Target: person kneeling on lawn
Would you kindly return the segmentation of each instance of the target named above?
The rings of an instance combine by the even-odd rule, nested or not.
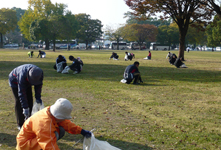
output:
[[[56,60],[56,63],[53,68],[56,70],[58,71],[56,72],[62,72],[65,67],[67,66],[66,59],[63,55],[59,55]]]
[[[139,62],[135,61],[133,65],[131,65],[127,66],[124,72],[124,79],[121,80],[122,83],[125,83],[130,84],[133,80],[133,84],[139,84],[138,80],[139,81],[142,83],[144,82],[142,81],[140,73],[138,69],[139,65]]]
[[[117,53],[112,52],[112,54],[110,58],[109,59],[113,58],[113,60],[118,60],[119,56],[118,57]]]
[[[73,107],[70,101],[64,98],[60,98],[51,106],[49,106],[39,111],[32,116],[26,120],[16,138],[17,142],[16,150],[38,150],[42,149],[45,150],[50,149],[59,150],[59,148],[57,144],[57,141],[63,137],[66,131],[71,134],[81,134],[87,138],[91,137],[91,132],[83,129],[79,126],[76,125],[68,119],[72,119],[71,114]]]
[[[182,57],[179,58],[178,57],[174,63],[174,65],[178,68],[187,68],[187,67],[182,61]]]
[[[81,72],[83,66],[83,62],[80,58],[80,57],[77,59],[72,56],[69,56],[69,60],[74,62],[72,63],[73,64],[69,66],[70,69],[74,71],[73,75],[74,74],[76,74]]]
[[[151,60],[151,53],[150,50],[148,56],[143,59],[150,60]]]

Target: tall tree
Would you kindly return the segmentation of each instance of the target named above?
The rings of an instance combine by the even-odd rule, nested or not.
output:
[[[211,18],[213,14],[213,11],[206,6],[201,4],[199,0],[185,0],[180,1],[176,0],[125,0],[126,4],[133,10],[135,15],[140,16],[144,18],[149,17],[152,15],[156,15],[158,13],[162,13],[161,18],[165,19],[169,17],[171,17],[176,24],[178,25],[179,31],[179,57],[181,57],[184,59],[185,42],[185,38],[190,24],[194,23],[194,22],[206,24]],[[200,0],[203,1],[208,1],[206,0]]]
[[[156,40],[156,37],[158,30],[156,26],[147,24],[133,24],[129,25],[126,25],[123,30],[124,39],[128,40],[129,41],[136,41],[140,47],[140,50],[143,43],[148,41],[152,42]]]
[[[119,27],[116,29],[112,28],[114,27],[108,26],[107,26],[105,30],[105,34],[108,38],[106,39],[109,39],[111,41],[116,41],[117,43],[117,50],[119,50],[119,42],[123,40],[124,33],[123,32],[123,27]]]
[[[97,41],[95,40],[101,37],[103,32],[102,32],[101,28],[102,30],[103,25],[102,25],[100,20],[96,19],[91,19],[91,16],[86,14],[78,14],[77,13],[76,18],[79,24],[79,30],[77,32],[77,38],[81,39],[80,40],[85,42],[86,46],[86,48],[88,47],[87,45],[92,42]]]
[[[59,29],[55,29],[50,26],[54,26],[54,24],[50,24],[49,22],[52,21],[53,23],[56,19],[57,21],[59,17],[64,15],[66,6],[67,5],[55,3],[57,4],[52,4],[50,0],[30,0],[28,1],[29,5],[28,9],[22,17],[18,24],[21,30],[21,31],[27,39],[32,40],[37,39],[35,40],[39,40],[41,36],[42,39],[41,40],[45,41],[46,47],[46,49],[49,49],[49,46],[50,40],[54,40],[53,39],[57,32],[56,30],[61,30]],[[46,35],[45,32],[46,30],[47,32],[46,33],[51,33],[52,31],[53,30],[54,30],[54,34],[50,34]],[[34,31],[38,32],[36,33],[36,35]],[[45,25],[42,24],[45,23]],[[43,28],[44,26],[44,30]]]
[[[4,8],[0,9],[0,42],[1,40],[0,44],[0,48],[3,48],[3,35],[10,31],[13,31],[16,27],[17,24],[16,11],[9,9]]]

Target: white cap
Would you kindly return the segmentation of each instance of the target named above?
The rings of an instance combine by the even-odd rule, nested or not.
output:
[[[50,111],[53,116],[58,119],[71,119],[72,117],[70,115],[73,109],[73,107],[69,100],[68,100],[64,98],[60,98],[50,107]]]

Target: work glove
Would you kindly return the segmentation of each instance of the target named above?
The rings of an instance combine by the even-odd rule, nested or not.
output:
[[[26,120],[30,117],[30,113],[29,108],[25,108],[27,109],[23,108],[23,113],[25,117],[25,121]]]
[[[91,136],[91,132],[83,129],[81,130],[81,134],[87,138],[90,138]]]

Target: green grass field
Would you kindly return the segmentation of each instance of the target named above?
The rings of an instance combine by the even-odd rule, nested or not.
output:
[[[73,50],[75,51],[57,50],[56,52],[46,51],[46,58],[37,58],[38,51],[36,49],[34,58],[28,58],[27,54],[28,50],[11,50],[1,49],[0,54],[0,135],[0,149],[5,150],[14,150],[16,145],[16,136],[18,132],[16,125],[14,110],[14,98],[8,83],[8,75],[12,69],[20,65],[28,63],[34,64],[40,67],[44,72],[44,79],[42,93],[42,99],[45,106],[51,105],[59,98],[64,97],[71,101],[74,107],[71,121],[87,130],[95,129],[94,134],[97,139],[107,141],[112,145],[124,150],[142,150],[155,149],[159,150],[178,149],[207,149],[205,150],[221,149],[221,52],[202,52],[190,51],[189,53],[185,52],[185,63],[188,68],[182,69],[178,69],[171,65],[166,58],[168,51],[152,51],[152,60],[142,60],[148,55],[148,51],[128,51],[134,53],[136,57],[133,61],[124,61],[124,50],[115,51],[119,56],[119,61],[109,60],[112,51],[108,50]],[[84,63],[83,70],[80,74],[59,74],[52,68],[59,53],[63,55],[68,59],[69,55],[77,57],[81,57]],[[123,76],[124,69],[135,61],[139,61],[140,65],[139,69],[144,83],[140,85],[130,85],[119,83]],[[82,142],[73,147],[76,141],[82,138],[82,135],[72,135],[67,133],[63,139],[58,142],[60,149],[65,150],[82,150]],[[71,65],[70,60],[67,65]],[[173,52],[177,54],[178,50]]]

